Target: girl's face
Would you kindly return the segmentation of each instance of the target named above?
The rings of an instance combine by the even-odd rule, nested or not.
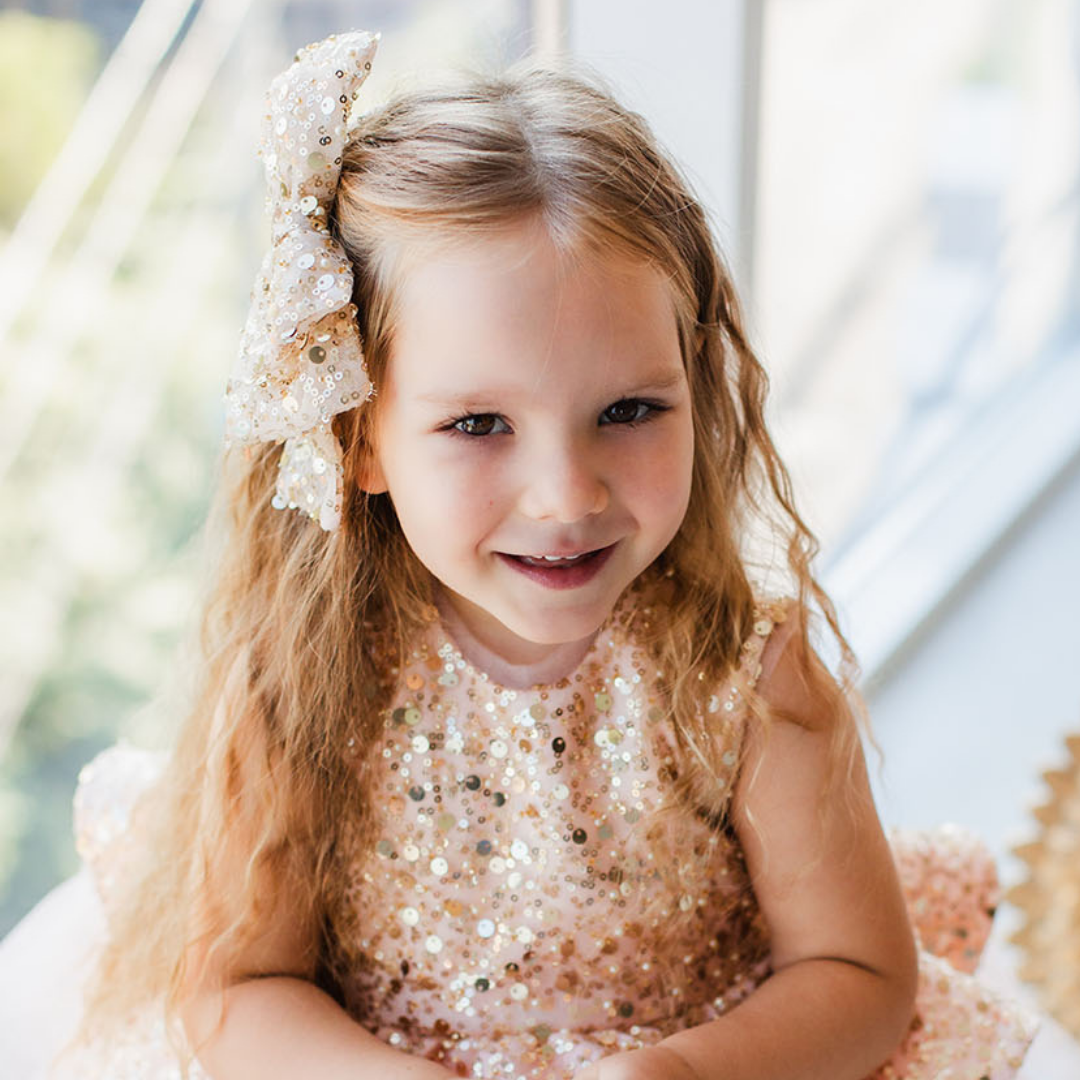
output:
[[[374,443],[361,485],[370,492],[388,491],[404,534],[418,558],[443,586],[447,600],[475,638],[510,664],[542,660],[548,649],[589,638],[605,620],[625,587],[656,558],[678,531],[688,505],[693,457],[691,408],[670,289],[658,271],[626,260],[585,257],[574,262],[561,257],[542,227],[530,221],[499,235],[420,259],[403,275],[393,351],[375,402]],[[543,556],[573,556],[563,563]]]

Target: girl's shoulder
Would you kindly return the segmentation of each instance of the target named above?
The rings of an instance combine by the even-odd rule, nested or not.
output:
[[[859,700],[850,683],[837,677],[815,649],[810,630],[813,616],[796,596],[755,594],[753,629],[742,646],[741,673],[772,719],[792,722],[798,727],[816,731],[846,729],[856,720]]]
[[[799,629],[800,621],[798,600],[793,596],[782,594],[773,594],[755,591],[752,610],[753,618],[750,632],[742,641],[740,653],[740,667],[751,688],[768,681],[778,662]]]

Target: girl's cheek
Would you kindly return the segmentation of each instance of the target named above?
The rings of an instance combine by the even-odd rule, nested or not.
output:
[[[650,504],[658,515],[666,516],[684,509],[689,497],[693,467],[693,438],[681,433],[672,433],[673,437],[649,447],[643,447],[643,452],[627,465],[630,482],[641,498]]]
[[[614,449],[614,459],[627,473],[640,477],[667,477],[669,486],[672,477],[688,472],[692,468],[693,450],[693,432],[672,425],[665,430],[660,421],[656,423],[652,431],[634,433],[638,436],[633,442]]]
[[[438,467],[441,474],[458,478],[462,484],[478,480],[487,482],[496,478],[505,471],[507,464],[506,454],[502,452],[500,447],[483,445],[485,440],[480,437],[473,439],[466,437],[456,439],[452,439],[453,445],[442,449],[438,456]]]
[[[448,505],[461,509],[492,505],[502,488],[506,469],[490,454],[457,452],[443,455],[429,470],[430,483],[436,488],[435,496],[441,504]]]

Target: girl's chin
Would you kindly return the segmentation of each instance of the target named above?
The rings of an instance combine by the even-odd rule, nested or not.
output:
[[[487,629],[490,644],[522,655],[560,647],[570,647],[585,639],[591,639],[607,617],[610,608],[590,606],[573,611],[552,612],[513,610],[505,610],[492,617],[492,621],[483,627],[469,627],[473,631]]]
[[[613,604],[599,601],[593,604],[581,606],[574,611],[551,612],[545,613],[538,611],[508,613],[505,621],[500,620],[509,637],[516,638],[525,650],[532,646],[549,649],[562,646],[569,647],[593,637],[611,613]]]
[[[435,579],[436,604],[451,630],[456,630],[510,663],[526,665],[558,649],[570,652],[583,642],[587,646],[613,610],[621,590],[611,591],[598,582],[586,590],[545,589],[514,573],[521,586],[506,593],[505,584],[494,586],[490,580],[476,590],[456,590]]]

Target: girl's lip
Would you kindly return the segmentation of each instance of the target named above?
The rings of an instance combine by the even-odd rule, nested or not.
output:
[[[510,567],[539,584],[551,589],[567,589],[579,587],[591,581],[600,571],[614,549],[615,543],[606,547],[594,550],[579,561],[569,566],[561,566],[557,563],[553,563],[549,566],[538,566],[523,562],[522,557],[499,552],[498,557]],[[527,558],[537,558],[531,555]]]
[[[571,558],[601,550],[600,548],[591,549],[581,548],[556,551],[547,551],[540,553],[505,553],[517,558],[542,558],[546,557]]]

